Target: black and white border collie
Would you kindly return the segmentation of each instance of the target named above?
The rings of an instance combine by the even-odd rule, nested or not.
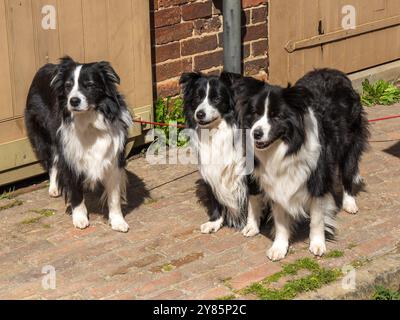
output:
[[[83,229],[89,226],[88,214],[84,199],[84,190],[93,190],[99,182],[105,187],[104,197],[108,203],[110,224],[115,231],[127,232],[129,227],[124,219],[121,209],[121,197],[125,198],[126,183],[124,150],[129,128],[132,124],[132,120],[123,97],[118,93],[116,85],[120,83],[119,77],[108,62],[81,64],[65,56],[58,65],[48,64],[39,70],[33,80],[28,97],[25,118],[28,135],[36,155],[50,175],[49,195],[56,198],[63,192],[72,210],[73,223],[75,227]]]
[[[246,172],[245,142],[239,137],[242,133],[239,129],[236,115],[234,111],[234,103],[231,88],[232,80],[230,75],[223,73],[221,77],[204,75],[200,73],[186,73],[181,76],[180,82],[183,91],[184,111],[188,126],[193,131],[190,138],[199,160],[199,170],[205,184],[207,201],[210,205],[209,221],[201,226],[201,233],[210,233],[217,232],[224,224],[242,230],[243,235],[250,237],[259,233],[262,207],[257,207],[259,203],[257,192],[257,187]],[[254,161],[254,157],[250,160]]]
[[[359,164],[362,154],[367,148],[369,135],[367,121],[359,96],[354,90],[350,81],[344,73],[329,69],[320,69],[307,74],[294,85],[286,88],[272,86],[250,78],[244,78],[236,82],[234,89],[238,93],[237,106],[244,127],[250,128],[255,146],[255,154],[258,161],[254,174],[271,205],[275,228],[275,238],[272,246],[266,254],[273,261],[282,259],[287,255],[293,222],[303,218],[310,219],[310,251],[317,256],[322,256],[326,251],[325,230],[334,232],[335,215],[339,209],[336,204],[335,185],[342,185],[344,190],[342,207],[345,211],[355,214],[358,210],[354,196],[353,183],[359,180]]]

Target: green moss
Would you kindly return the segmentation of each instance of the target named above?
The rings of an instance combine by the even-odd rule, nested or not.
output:
[[[33,218],[27,219],[22,221],[21,224],[26,225],[34,224],[39,222],[40,221],[42,217],[35,217]]]
[[[344,256],[344,252],[339,250],[333,250],[324,255],[324,258],[337,258],[342,257]]]
[[[351,262],[351,266],[353,266],[355,268],[359,268],[367,264],[372,260],[367,258],[363,258],[361,259],[354,260]]]
[[[341,272],[336,269],[327,269],[321,268],[315,260],[309,258],[305,258],[283,266],[283,270],[270,276],[259,282],[254,283],[240,292],[243,294],[251,294],[255,295],[262,300],[289,300],[295,298],[298,294],[318,289],[325,285],[334,281],[341,276]],[[288,281],[281,289],[273,289],[268,287],[269,284],[279,281],[283,276],[292,276],[297,275],[300,270],[307,270],[312,273],[299,279],[297,279]]]
[[[40,210],[32,210],[32,212],[34,212],[38,214],[43,217],[50,217],[55,215],[56,214],[56,210],[50,209],[42,209]]]
[[[267,284],[272,283],[278,282],[284,275],[284,273],[283,272],[279,272],[277,273],[276,273],[270,276],[263,280],[263,283]]]
[[[310,258],[303,258],[305,259],[300,259],[290,264],[284,265],[283,268],[284,275],[293,275],[297,274],[298,271],[304,269],[311,271],[315,271],[315,270],[319,269],[319,267],[318,262]]]
[[[372,298],[374,300],[400,300],[400,291],[393,291],[382,286],[378,286],[375,288],[375,292]]]
[[[170,264],[167,264],[165,265],[161,268],[162,273],[163,272],[169,272],[173,271],[176,267],[174,265]]]
[[[0,211],[1,211],[13,208],[19,206],[20,206],[24,203],[23,202],[22,200],[15,199],[17,200],[14,200],[7,204],[2,206],[0,206]]]
[[[222,279],[223,284],[228,288],[232,290],[233,290],[233,288],[230,282],[232,279],[232,277],[227,277],[229,278]]]
[[[146,198],[144,201],[144,205],[150,205],[158,202],[158,200],[156,199],[150,198]]]
[[[54,216],[56,214],[56,210],[50,209],[41,209],[39,210],[34,210],[30,211],[33,212],[39,215],[39,216],[33,218],[27,219],[21,222],[21,224],[28,225],[38,223],[42,218]],[[44,224],[43,226],[46,228],[50,228],[50,225]]]
[[[4,193],[0,195],[0,201],[3,200],[9,200],[13,199],[13,194],[15,190],[16,189],[11,189],[8,191],[2,192]]]

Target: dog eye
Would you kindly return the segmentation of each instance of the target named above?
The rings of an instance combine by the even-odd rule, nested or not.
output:
[[[71,88],[73,85],[72,81],[66,81],[65,84],[65,88]]]
[[[85,87],[90,88],[91,88],[95,87],[95,83],[92,81],[87,82],[85,83]]]

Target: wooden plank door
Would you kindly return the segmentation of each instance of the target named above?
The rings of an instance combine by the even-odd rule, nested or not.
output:
[[[345,72],[350,73],[365,69],[396,60],[400,58],[400,1],[394,0],[270,0],[269,13],[270,65],[270,81],[284,85],[288,82],[294,82],[306,72],[318,67],[326,67],[337,68]],[[342,9],[350,4],[355,10],[356,29],[343,30],[342,24],[343,14]]]
[[[68,55],[79,62],[110,61],[121,78],[121,91],[125,96],[132,112],[145,120],[153,120],[153,104],[150,39],[150,21],[149,2],[145,0],[0,0],[0,68],[4,76],[0,78],[0,185],[40,172],[27,139],[23,116],[28,90],[36,70],[46,63],[56,63],[61,56]],[[56,13],[56,29],[45,29],[41,26],[45,15],[41,10],[46,6],[54,6]],[[137,126],[131,133],[131,138],[140,135],[143,129]],[[33,171],[29,173],[29,166],[35,167]],[[15,174],[19,169],[21,174]]]

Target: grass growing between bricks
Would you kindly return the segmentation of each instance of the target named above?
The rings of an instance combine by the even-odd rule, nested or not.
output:
[[[20,206],[24,203],[22,202],[24,201],[16,199],[11,201],[10,202],[5,204],[6,205],[0,205],[0,211],[1,211],[13,208],[19,206]]]
[[[56,210],[50,209],[43,209],[39,210],[34,210],[30,211],[33,212],[39,215],[39,216],[28,219],[22,221],[21,224],[26,225],[36,224],[36,223],[40,222],[42,218],[54,216],[56,214]],[[47,225],[42,225],[46,228],[48,228],[51,226],[46,224]]]
[[[0,196],[0,201],[3,200],[9,200],[13,199],[13,194],[15,190],[13,189],[8,191],[3,192]]]
[[[272,275],[241,290],[235,291],[235,295],[231,295],[218,298],[218,300],[230,300],[234,299],[238,296],[247,295],[253,295],[259,299],[264,300],[291,300],[301,293],[315,290],[336,280],[343,275],[339,269],[328,269],[321,267],[316,260],[309,258],[303,258],[305,259],[300,259],[290,264],[283,265],[282,270]],[[308,274],[300,278],[288,280],[280,289],[270,287],[285,277],[296,277],[300,271],[307,271]],[[340,257],[344,254],[332,253],[332,258]]]
[[[333,250],[324,255],[324,258],[339,258],[344,256],[344,252],[340,250]]]
[[[400,290],[398,291],[393,291],[382,286],[377,286],[375,290],[375,292],[372,298],[374,300],[400,300]]]
[[[0,211],[1,211],[13,208],[19,206],[23,205],[23,201],[18,199],[14,199],[14,189],[11,190],[3,192],[0,196],[0,201],[4,201],[6,203],[1,205],[0,206]]]

